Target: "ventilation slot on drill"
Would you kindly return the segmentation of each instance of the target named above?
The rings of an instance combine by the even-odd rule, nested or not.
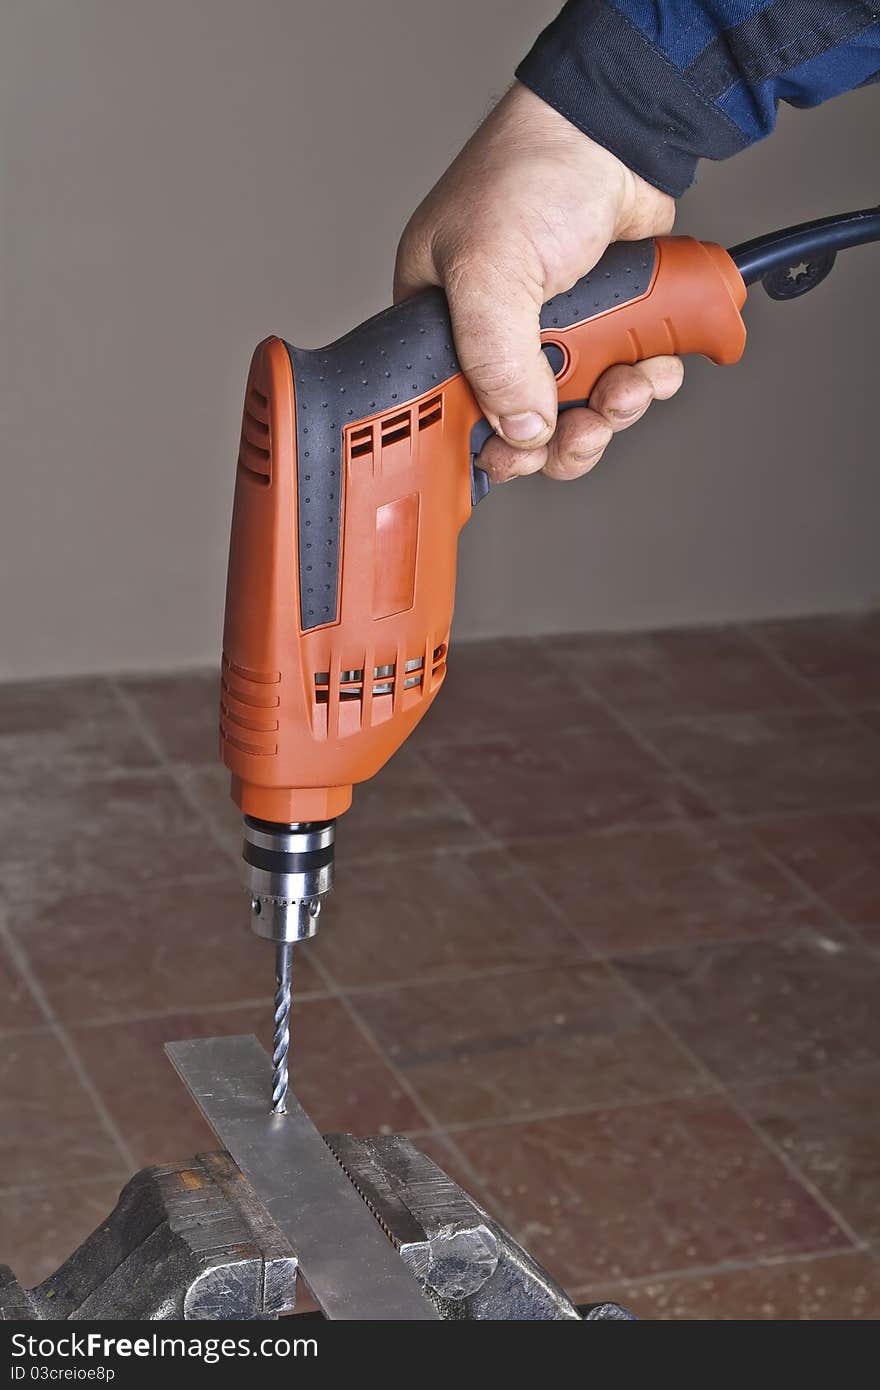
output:
[[[363,669],[349,669],[340,671],[339,682],[339,702],[354,701],[361,701],[363,696]],[[317,704],[329,704],[329,672],[319,672],[314,675],[314,680],[316,689],[315,698]]]
[[[280,725],[279,716],[281,671],[259,671],[248,669],[230,661],[224,651],[222,660],[220,712],[220,731],[223,742],[243,753],[260,756],[274,756],[278,752],[277,737]]]
[[[422,658],[414,658],[405,663],[404,689],[420,687],[423,682],[423,674],[424,662]]]
[[[269,482],[271,473],[270,458],[269,402],[266,396],[251,385],[247,393],[243,417],[238,464],[265,484]]]
[[[359,458],[372,455],[373,449],[373,429],[371,425],[352,431],[350,439],[350,458]]]
[[[411,413],[406,411],[386,419],[381,422],[381,442],[383,448],[411,437],[412,429]]]
[[[420,432],[441,421],[443,412],[443,396],[439,394],[420,404],[418,411],[418,427]]]
[[[396,665],[392,664],[374,667],[373,675],[374,679],[373,692],[374,696],[392,694],[396,677]],[[422,685],[423,658],[419,657],[405,661],[403,686],[404,690],[418,687]]]
[[[414,422],[419,432],[441,422],[443,417],[443,394],[438,394],[419,404],[417,411],[407,409],[385,418],[378,423],[380,446],[384,448],[412,438]],[[348,452],[350,460],[371,458],[375,448],[373,423],[352,430],[348,435]]]
[[[341,670],[339,678],[339,698],[341,702],[363,699],[364,683],[364,670]],[[397,668],[395,663],[375,665],[372,672],[372,697],[393,695],[396,681]],[[422,687],[424,679],[424,658],[417,657],[404,662],[403,690],[408,690]],[[315,692],[315,702],[320,705],[329,703],[330,683],[330,672],[316,672],[314,676]],[[444,647],[435,649],[432,659],[436,662],[438,654],[446,653]],[[438,670],[435,664],[433,670]]]
[[[354,700],[361,701],[363,694],[363,685],[364,673],[363,669],[348,669],[340,672],[340,685],[339,698],[341,702]]]

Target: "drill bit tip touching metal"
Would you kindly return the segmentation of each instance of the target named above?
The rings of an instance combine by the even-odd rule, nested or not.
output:
[[[274,998],[274,1013],[272,1098],[271,1111],[276,1114],[286,1114],[289,1081],[288,1070],[292,976],[292,944],[283,942],[276,945],[276,990]]]

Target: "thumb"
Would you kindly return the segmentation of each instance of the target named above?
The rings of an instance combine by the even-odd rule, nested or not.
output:
[[[484,413],[497,434],[516,448],[537,448],[547,442],[556,427],[557,393],[553,371],[540,347],[540,301],[528,286],[500,275],[494,267],[485,268],[472,259],[461,273],[446,276],[446,287],[458,360]]]

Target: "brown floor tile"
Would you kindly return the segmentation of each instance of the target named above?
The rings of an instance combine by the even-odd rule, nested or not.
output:
[[[756,823],[748,827],[756,840],[788,866],[843,919],[856,925],[880,923],[880,813],[839,813],[832,815],[802,816]]]
[[[453,644],[448,663],[448,674],[441,689],[412,739],[417,750],[431,745],[490,739],[497,730],[511,732],[542,731],[550,719],[555,726],[581,726],[606,729],[611,719],[580,685],[549,659],[546,644],[528,639],[503,639]]]
[[[339,984],[352,987],[455,974],[534,962],[538,953],[543,962],[562,957],[584,957],[590,953],[547,907],[544,899],[512,857],[499,850],[481,850],[469,855],[453,852],[388,862],[351,863],[341,854],[337,885],[326,907],[326,920],[319,935],[321,959]]]
[[[664,1279],[635,1287],[623,1285],[609,1290],[599,1286],[584,1293],[591,1302],[608,1297],[622,1303],[643,1320],[880,1320],[880,1264],[868,1254],[849,1252],[812,1259],[795,1259],[704,1276],[698,1275]]]
[[[149,677],[132,677],[119,681],[120,686],[136,705],[147,727],[163,748],[166,757],[172,762],[209,763],[219,759],[219,721],[220,675],[218,669]]]
[[[228,859],[216,849],[201,823],[165,774],[157,772],[87,780],[66,786],[50,776],[37,785],[13,788],[0,786],[0,830],[4,842],[0,858],[0,888],[11,902],[30,904],[36,899],[85,892],[132,889],[194,874],[220,878],[229,874]]]
[[[654,1103],[524,1124],[492,1127],[457,1134],[457,1143],[518,1222],[514,1235],[566,1287],[600,1286],[665,1270],[759,1256],[834,1248],[849,1243],[833,1222],[723,1101],[705,1097]]]
[[[819,1189],[862,1239],[880,1241],[880,1065],[851,1071],[827,1071],[818,1076],[798,1077],[737,1088],[736,1096],[755,1121],[792,1157],[800,1169]]]
[[[755,631],[798,673],[827,694],[848,704],[865,704],[880,700],[880,612],[861,615],[842,615],[775,622],[755,626]]]
[[[817,700],[797,679],[787,674],[742,632],[732,627],[710,628],[619,634],[576,634],[544,639],[542,644],[561,668],[583,681],[617,711],[634,720],[644,717],[715,714],[817,706]]]
[[[374,860],[379,857],[450,848],[465,848],[484,843],[486,836],[472,824],[466,809],[459,804],[442,781],[412,747],[405,746],[370,780],[355,786],[352,807],[339,821],[337,827],[337,863],[340,876],[346,865],[358,859]]]
[[[467,1123],[557,1109],[573,1109],[705,1087],[690,1063],[601,966],[567,966],[457,982],[453,987],[440,983],[357,997],[357,1006],[393,1063],[410,1081],[441,1124]]]
[[[207,822],[219,846],[235,861],[240,860],[242,845],[242,813],[232,800],[230,793],[230,773],[218,760],[210,764],[195,765],[175,764],[174,774],[180,783],[185,794],[189,796]]]
[[[37,776],[37,768],[49,769],[54,778],[72,781],[79,777],[92,777],[156,766],[156,758],[128,716],[108,682],[99,677],[68,680],[26,682],[0,685],[0,757],[7,776],[28,783]]]
[[[803,935],[785,942],[752,941],[711,947],[689,947],[617,961],[617,968],[650,1001],[676,1033],[723,1081],[736,1082],[880,1060],[880,963],[862,943]]]
[[[723,716],[691,720],[670,720],[645,727],[649,739],[724,812],[739,815],[759,815],[765,812],[835,809],[875,801],[880,791],[880,742],[848,720],[824,713],[811,713]]]
[[[487,833],[500,838],[529,840],[628,823],[651,823],[708,816],[708,807],[623,732],[614,729],[601,734],[580,728],[530,734],[522,739],[500,734],[487,741],[446,749],[429,749],[426,756]]]
[[[38,1027],[44,1024],[45,1020],[4,944],[0,941],[0,1034],[8,1030]]]
[[[149,884],[137,893],[72,894],[66,898],[20,907],[12,922],[34,971],[58,1016],[70,1024],[98,1022],[144,1012],[186,1012],[200,1008],[271,997],[274,963],[271,946],[255,937],[248,924],[248,902],[237,883],[233,866],[226,865],[225,881]],[[297,990],[312,991],[324,988],[309,959],[316,945],[309,943],[297,948],[295,964]]]
[[[880,705],[874,705],[864,708],[860,708],[854,711],[856,718],[865,726],[875,734],[880,735]]]
[[[121,1173],[118,1178],[89,1182],[58,1182],[10,1193],[0,1192],[0,1261],[10,1266],[24,1288],[33,1287],[54,1272],[114,1208],[120,1191],[129,1175]]]
[[[710,822],[557,839],[551,843],[525,844],[516,848],[517,861],[528,869],[587,947],[602,955],[622,955],[690,942],[778,934],[800,925],[814,925],[821,914],[743,834]]]
[[[271,999],[268,993],[265,1007],[231,1008],[221,1013],[189,1013],[133,1022],[72,1030],[75,1042],[111,1114],[133,1150],[138,1164],[177,1161],[217,1144],[164,1054],[164,1042],[197,1037],[256,1033],[265,1048],[271,1043]],[[362,1133],[423,1128],[427,1122],[365,1040],[338,1000],[295,1001],[292,1017],[291,1086],[319,1128],[326,1131],[345,1130]]]
[[[860,926],[858,933],[860,937],[876,955],[880,955],[880,924],[875,923],[873,924]]]
[[[103,1128],[92,1101],[81,1086],[56,1037],[48,1033],[35,1033],[6,1036],[0,1049],[0,1187],[69,1180],[70,1176],[114,1172],[121,1164],[120,1154]]]

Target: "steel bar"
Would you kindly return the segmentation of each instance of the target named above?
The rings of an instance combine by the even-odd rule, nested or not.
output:
[[[293,1094],[288,1093],[287,1114],[271,1114],[268,1108],[272,1071],[271,1061],[254,1036],[191,1040],[167,1044],[165,1050],[211,1127],[252,1186],[274,1222],[290,1242],[299,1260],[299,1271],[327,1318],[338,1320],[439,1320],[438,1311],[423,1297],[412,1273],[389,1241]]]

